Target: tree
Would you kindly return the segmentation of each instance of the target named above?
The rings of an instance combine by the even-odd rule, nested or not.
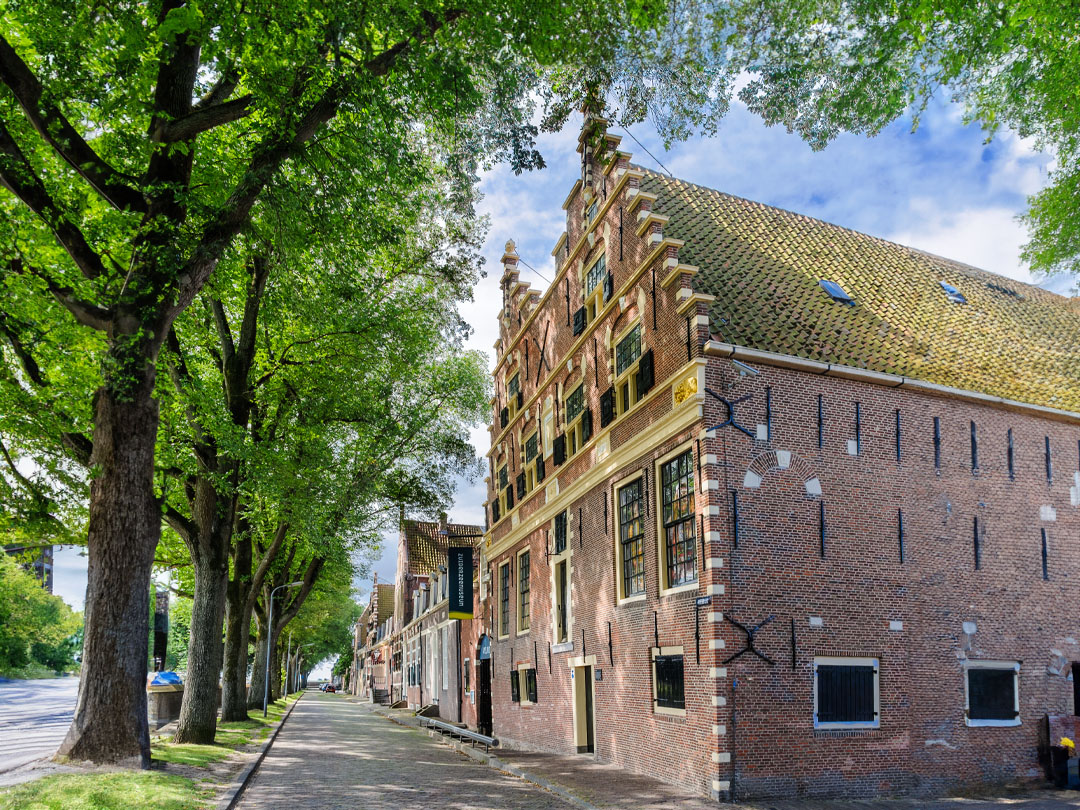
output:
[[[12,673],[33,664],[54,671],[63,671],[73,666],[79,650],[77,632],[81,625],[80,617],[72,611],[62,599],[45,591],[35,576],[21,569],[15,559],[0,551],[0,673]]]
[[[742,0],[724,5],[715,17],[718,35],[751,77],[739,96],[769,124],[780,123],[799,134],[815,148],[822,148],[841,131],[874,135],[902,115],[914,111],[916,120],[935,93],[944,92],[963,105],[968,120],[979,122],[991,137],[1005,126],[1053,153],[1056,162],[1048,187],[1031,198],[1027,218],[1031,239],[1022,256],[1038,271],[1080,273],[1080,218],[1075,215],[1080,191],[1080,52],[1074,45],[1080,33],[1080,17],[1074,4],[1057,0],[1008,0],[996,3],[973,3],[962,0],[928,3],[833,0]]]
[[[645,1],[530,3],[513,0],[466,0],[450,9],[439,3],[279,3],[254,6],[221,0],[167,0],[117,6],[43,1],[6,6],[4,36],[0,38],[0,200],[5,228],[0,246],[5,285],[0,309],[11,314],[5,339],[25,377],[18,381],[28,410],[54,408],[59,375],[35,380],[31,371],[47,354],[66,370],[59,343],[37,353],[25,333],[59,322],[79,336],[71,345],[91,345],[83,398],[57,407],[58,437],[72,457],[91,469],[84,671],[76,715],[59,753],[74,759],[150,762],[145,690],[147,586],[162,513],[153,475],[160,402],[155,396],[159,356],[179,316],[189,308],[248,227],[265,191],[282,169],[335,144],[329,159],[363,170],[364,154],[396,147],[403,154],[438,142],[454,157],[459,183],[470,184],[477,161],[507,159],[519,170],[542,164],[532,145],[530,94],[544,86],[562,107],[582,95],[575,70],[552,70],[561,65],[609,63],[627,83],[609,82],[644,108],[669,109],[666,120],[676,133],[716,96],[694,56],[694,41],[671,49],[683,29]],[[392,175],[367,178],[370,185],[394,186]],[[663,70],[647,70],[642,60],[652,54]],[[586,28],[599,36],[568,36]]]

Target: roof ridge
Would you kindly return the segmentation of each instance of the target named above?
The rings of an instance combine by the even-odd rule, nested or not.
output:
[[[1019,280],[1005,275],[922,249],[878,236],[801,212],[775,205],[755,200],[671,175],[667,175],[637,164],[631,164],[632,167],[661,180],[689,186],[735,200],[801,218],[884,244],[921,254],[930,258],[967,270],[1001,279],[1014,284],[1022,285],[1027,289],[1059,299],[1061,303],[1069,302],[1071,298],[1032,283]]]

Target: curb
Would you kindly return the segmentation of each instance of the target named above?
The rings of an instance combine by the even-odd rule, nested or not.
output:
[[[282,728],[296,706],[303,697],[303,692],[300,697],[292,703],[280,721],[263,744],[254,760],[246,766],[240,774],[231,782],[223,796],[215,803],[214,810],[233,810],[267,753]]]
[[[501,759],[497,755],[481,751],[466,743],[449,738],[432,729],[426,729],[418,722],[410,722],[404,717],[396,717],[379,708],[371,708],[371,712],[398,725],[419,730],[430,737],[487,766],[522,779],[554,794],[581,810],[604,810],[599,806],[591,803],[561,786],[545,778],[524,770]]]

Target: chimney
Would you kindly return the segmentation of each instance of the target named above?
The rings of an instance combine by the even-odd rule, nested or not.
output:
[[[440,513],[439,522],[439,532],[448,531],[448,517],[446,511]]]

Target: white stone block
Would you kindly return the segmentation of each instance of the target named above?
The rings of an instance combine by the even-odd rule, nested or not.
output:
[[[718,456],[715,454],[706,454],[704,463],[707,465],[714,465],[719,463]]]
[[[719,516],[721,513],[721,507],[718,505],[708,505],[706,514],[710,516]]]
[[[723,595],[725,592],[725,584],[713,584],[708,586],[707,593],[709,595]]]
[[[720,532],[716,531],[707,531],[705,535],[706,542],[719,542],[721,538]]]
[[[714,650],[725,649],[726,645],[725,641],[722,639],[710,639],[709,642],[709,649]]]
[[[804,485],[807,495],[811,497],[820,497],[822,493],[821,481],[816,477],[806,480]]]
[[[1056,511],[1052,505],[1042,505],[1040,508],[1040,520],[1047,522],[1052,522],[1056,521]]]
[[[730,784],[729,780],[712,780],[712,791],[719,793],[723,793],[729,791],[730,787]]]
[[[777,465],[779,469],[788,469],[790,466],[792,455],[791,451],[783,450],[777,450],[776,455]]]
[[[706,563],[706,568],[723,568],[723,558],[707,558]]]
[[[759,487],[762,481],[762,476],[752,470],[747,470],[744,478],[743,487],[748,488],[755,489]]]
[[[761,441],[768,441],[769,436],[768,426],[764,424],[758,424],[756,427],[756,440]]]
[[[731,758],[729,752],[714,752],[711,754],[712,762],[716,764],[725,763],[729,763]]]
[[[823,627],[823,618],[815,616],[811,616],[809,619],[809,625],[812,627],[816,627],[818,628]]]
[[[853,456],[858,455],[859,449],[859,443],[854,439],[849,439],[847,442],[847,453]]]
[[[726,697],[722,696],[714,696],[711,698],[711,702],[714,707],[723,707],[727,705]]]
[[[723,612],[708,612],[706,620],[709,623],[721,623],[723,620]]]
[[[709,677],[715,679],[723,679],[727,677],[727,667],[709,667]]]
[[[903,631],[903,622],[898,620],[891,620],[889,623],[889,627],[890,631]]]
[[[963,632],[968,635],[974,635],[977,631],[977,626],[976,622],[972,621],[965,621],[962,625]]]

